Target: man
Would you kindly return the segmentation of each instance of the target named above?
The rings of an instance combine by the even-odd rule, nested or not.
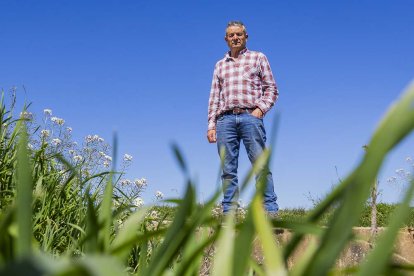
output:
[[[211,89],[208,111],[208,127],[207,138],[210,143],[217,143],[219,154],[222,147],[225,151],[222,177],[224,197],[222,203],[224,215],[237,207],[239,192],[237,172],[240,141],[244,143],[250,162],[253,164],[265,148],[266,135],[263,123],[263,118],[273,105],[278,97],[278,91],[266,56],[262,53],[248,50],[246,46],[248,35],[244,24],[239,21],[232,21],[227,24],[225,39],[230,50],[225,57],[217,62],[215,67]],[[269,216],[275,216],[278,210],[277,199],[274,189],[271,171],[263,170],[256,177],[256,183],[260,177],[266,177],[266,184],[264,192],[264,206]],[[268,174],[262,176],[264,172]]]

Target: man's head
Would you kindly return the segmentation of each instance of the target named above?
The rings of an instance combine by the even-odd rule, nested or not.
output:
[[[239,51],[245,48],[248,36],[245,25],[240,21],[230,21],[227,26],[226,31],[225,40],[229,46],[230,50],[235,50]]]

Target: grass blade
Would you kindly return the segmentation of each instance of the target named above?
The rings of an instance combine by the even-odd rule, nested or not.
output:
[[[235,238],[234,219],[235,214],[232,210],[225,218],[224,226],[221,226],[224,228],[221,234],[218,239],[214,260],[212,272],[212,276],[230,275],[234,275],[233,270],[232,262],[234,251],[234,240]]]
[[[275,239],[273,235],[272,227],[265,217],[265,212],[262,205],[262,197],[256,193],[252,203],[253,220],[263,249],[263,253],[265,266],[265,271],[267,275],[287,275],[287,271],[282,258],[282,254],[281,249],[277,248]]]
[[[27,147],[28,141],[26,129],[22,126],[20,140],[18,145],[17,168],[17,190],[16,213],[16,218],[18,229],[18,237],[16,240],[16,257],[21,258],[27,257],[31,254],[32,232],[32,199],[33,185],[32,176],[28,153]]]
[[[373,251],[368,255],[367,260],[361,267],[357,275],[377,275],[386,274],[387,265],[390,263],[389,260],[393,250],[394,242],[399,232],[401,227],[406,220],[410,214],[410,203],[413,196],[414,190],[414,181],[411,181],[410,185],[407,191],[406,191],[404,199],[402,203],[394,213],[386,231],[378,237],[377,243]]]
[[[399,101],[391,107],[389,111],[379,125],[370,142],[364,158],[358,168],[342,183],[345,187],[341,203],[334,215],[329,226],[323,236],[319,250],[315,254],[313,260],[306,271],[306,275],[317,275],[326,274],[334,264],[341,251],[352,236],[352,228],[357,222],[359,217],[363,210],[365,202],[369,195],[371,186],[375,179],[386,154],[414,129],[414,82]]]

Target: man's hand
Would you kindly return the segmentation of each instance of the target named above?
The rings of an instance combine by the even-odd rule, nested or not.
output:
[[[263,112],[258,108],[257,108],[250,114],[256,117],[261,119],[262,117],[263,119]]]
[[[210,129],[209,131],[208,129],[207,136],[209,143],[215,143],[216,141],[216,130],[214,129]]]

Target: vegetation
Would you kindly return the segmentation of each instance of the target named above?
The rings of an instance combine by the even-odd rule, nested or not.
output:
[[[40,128],[31,128],[30,119],[24,111],[18,119],[14,120],[2,101],[0,105],[1,134],[0,149],[0,181],[1,186],[0,225],[0,275],[197,275],[201,272],[216,275],[320,275],[344,273],[362,275],[390,275],[412,271],[414,267],[393,262],[391,257],[393,245],[400,228],[412,222],[412,209],[410,205],[414,191],[414,182],[409,183],[403,201],[397,206],[381,211],[382,205],[378,205],[379,213],[385,214],[383,219],[379,216],[378,221],[387,225],[363,263],[356,267],[340,270],[334,264],[345,247],[354,238],[352,228],[367,217],[367,202],[375,179],[386,155],[405,137],[414,129],[414,86],[411,86],[398,102],[392,106],[374,134],[364,157],[357,168],[310,211],[299,210],[281,212],[280,219],[270,221],[266,216],[262,203],[262,191],[265,179],[260,179],[257,190],[243,220],[236,220],[234,213],[227,216],[222,221],[215,218],[213,210],[221,193],[215,193],[202,207],[198,203],[189,170],[177,146],[172,146],[179,166],[186,178],[186,191],[183,198],[165,201],[177,207],[163,207],[159,209],[133,204],[139,191],[122,186],[122,172],[117,172],[113,164],[112,170],[104,171],[93,162],[100,151],[88,150],[93,158],[75,158],[60,147],[64,142],[40,140],[36,147],[30,141]],[[307,234],[315,235],[319,242],[310,244],[297,262],[288,270],[287,262]],[[295,234],[285,247],[274,243],[273,227],[289,229]],[[270,152],[266,151],[256,163],[240,187],[244,189],[257,170],[269,162]],[[253,241],[258,241],[263,251],[263,263],[252,257]]]

